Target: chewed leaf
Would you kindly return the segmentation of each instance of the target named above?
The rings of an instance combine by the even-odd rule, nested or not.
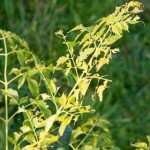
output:
[[[99,97],[100,101],[104,100],[103,99],[103,93],[104,91],[107,87],[107,82],[109,81],[105,80],[102,86],[101,84],[97,89],[97,93]]]
[[[86,59],[87,59],[88,56],[93,53],[94,49],[95,48],[88,48],[86,49],[80,53],[80,55],[78,59],[80,60],[78,61],[82,61]]]
[[[122,29],[126,31],[130,31],[127,29],[129,28],[127,23],[125,22],[121,22]]]
[[[109,59],[107,58],[101,58],[98,62],[97,66],[96,64],[96,69],[97,71],[104,65],[109,63]]]

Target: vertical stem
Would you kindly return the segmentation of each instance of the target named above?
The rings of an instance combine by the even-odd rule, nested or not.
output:
[[[8,150],[8,97],[6,93],[5,96],[5,150]],[[5,36],[2,34],[3,38],[4,47],[5,53],[5,58],[4,73],[4,80],[5,84],[4,82],[5,90],[6,92],[8,90],[8,86],[7,73],[8,58],[7,53],[7,48]]]

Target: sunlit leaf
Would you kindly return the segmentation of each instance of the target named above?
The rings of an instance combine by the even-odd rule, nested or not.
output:
[[[109,81],[105,80],[102,86],[101,84],[97,89],[97,93],[99,97],[100,101],[104,100],[103,99],[103,93],[104,91],[107,87],[107,82]]]
[[[18,100],[19,96],[18,97],[18,92],[15,90],[10,88],[6,90],[2,90],[3,94],[5,94],[12,98],[16,100]]]
[[[81,24],[77,26],[70,30],[69,32],[72,32],[78,30],[84,30],[84,26]]]
[[[92,55],[92,53],[94,50],[94,48],[88,48],[86,49],[80,53],[79,58],[78,57],[79,61],[83,61],[83,60],[87,59],[87,58],[91,53]]]
[[[67,125],[70,124],[71,121],[73,116],[72,115],[70,116],[65,118],[61,124],[59,128],[59,135],[62,136],[64,132]]]
[[[23,133],[25,133],[29,131],[30,131],[30,127],[25,125],[20,128]]]
[[[67,57],[64,56],[60,57],[57,61],[57,67],[64,64],[68,59]]]
[[[63,93],[61,97],[59,99],[59,103],[64,107],[67,101],[67,98],[65,94]]]
[[[49,85],[49,89],[52,93],[56,93],[57,90],[54,80],[50,80],[48,81]]]
[[[143,142],[138,142],[131,145],[137,148],[142,148],[147,149],[148,147],[147,143]]]
[[[96,66],[96,70],[98,71],[102,66],[109,63],[109,59],[107,58],[101,58],[98,62]]]
[[[15,142],[17,142],[21,136],[23,134],[15,132],[12,134],[14,134],[14,138]]]
[[[45,133],[49,132],[49,131],[51,128],[53,124],[57,118],[57,114],[55,114],[51,116],[46,120],[45,132],[47,132]]]
[[[110,45],[114,43],[119,39],[121,38],[121,35],[119,34],[115,35],[113,35],[106,39],[105,42],[107,45]]]
[[[82,80],[79,84],[79,86],[80,92],[83,94],[81,95],[85,95],[89,86],[90,82],[88,79],[86,79]]]
[[[13,68],[10,73],[11,74],[19,75],[21,72],[18,68]]]

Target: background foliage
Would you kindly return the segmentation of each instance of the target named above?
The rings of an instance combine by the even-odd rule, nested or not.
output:
[[[149,0],[143,0],[144,6],[145,7],[144,12],[141,17],[145,23],[145,27],[141,24],[135,26],[131,28],[131,34],[125,34],[125,37],[116,44],[118,46],[123,45],[121,48],[121,53],[115,56],[108,67],[104,70],[113,81],[109,89],[105,94],[103,103],[93,105],[95,109],[99,110],[100,115],[101,115],[108,119],[111,124],[109,127],[112,135],[112,139],[115,141],[116,145],[122,149],[134,149],[130,146],[130,142],[134,142],[138,139],[141,140],[145,140],[145,135],[150,134],[149,124],[150,120],[149,110],[150,92],[149,94],[150,84],[149,78],[150,74],[150,56],[149,52],[150,44],[149,40],[150,36],[149,28],[150,24],[150,4]],[[42,58],[41,59],[47,63],[54,62],[58,57],[66,52],[64,47],[54,34],[57,30],[62,29],[67,31],[76,25],[82,23],[85,25],[89,25],[94,21],[101,17],[106,15],[113,11],[116,6],[125,2],[120,0],[116,1],[112,0],[95,0],[92,2],[89,0],[61,0],[63,1],[56,0],[31,0],[33,1],[25,0],[2,0],[0,7],[0,28],[12,31],[27,40],[33,51]],[[1,111],[3,108],[1,104]]]

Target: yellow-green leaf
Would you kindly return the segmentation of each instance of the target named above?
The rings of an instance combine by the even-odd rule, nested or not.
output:
[[[78,30],[82,30],[86,28],[81,24],[77,26],[70,30],[69,32],[72,32]]]
[[[59,99],[59,103],[64,107],[67,101],[67,98],[65,94],[63,93],[61,97]]]
[[[79,88],[82,95],[85,95],[89,86],[90,82],[88,79],[83,79],[79,84]]]
[[[147,149],[148,147],[147,143],[143,142],[138,142],[131,145],[137,148],[142,148]]]
[[[104,91],[107,87],[107,82],[109,81],[105,80],[102,86],[101,84],[97,89],[97,93],[99,97],[100,101],[104,100],[103,99],[103,93]]]
[[[18,89],[20,89],[24,83],[25,81],[25,76],[24,76],[20,77],[20,79],[18,81]]]
[[[25,133],[29,131],[30,131],[30,127],[26,125],[25,125],[20,128],[23,133]]]
[[[57,67],[64,64],[68,59],[67,57],[64,56],[60,57],[57,61]]]
[[[107,58],[101,58],[98,62],[96,66],[96,70],[98,71],[102,66],[109,63],[109,59]]]
[[[59,135],[62,136],[64,132],[67,125],[70,124],[71,120],[72,120],[72,116],[68,116],[70,117],[66,117],[62,122],[59,128]]]
[[[51,116],[47,119],[46,118],[46,122],[45,133],[48,133],[56,119],[57,119],[57,114],[55,114]]]
[[[92,55],[92,53],[94,50],[94,48],[88,48],[84,50],[85,51],[80,52],[79,59],[78,57],[79,61],[83,61],[83,60],[87,59],[87,58],[91,53]]]

